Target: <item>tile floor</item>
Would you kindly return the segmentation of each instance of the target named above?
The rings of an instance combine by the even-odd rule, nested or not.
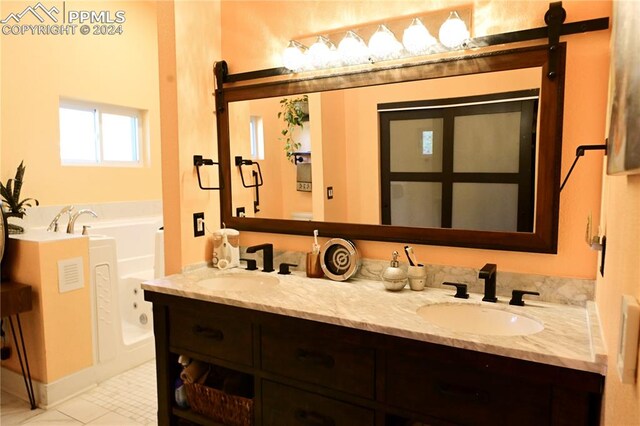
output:
[[[96,387],[77,397],[48,410],[38,409],[30,411],[28,403],[3,391],[0,402],[0,424],[4,426],[25,425],[59,425],[63,426],[82,425],[127,426],[145,426],[157,424],[157,411],[155,359],[140,366],[114,377],[100,384]]]

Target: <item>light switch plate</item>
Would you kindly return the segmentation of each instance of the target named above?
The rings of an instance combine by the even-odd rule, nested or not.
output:
[[[621,309],[621,326],[617,357],[617,369],[621,382],[627,384],[633,384],[636,380],[636,372],[638,349],[638,335],[640,327],[640,307],[635,297],[627,295],[623,295]]]
[[[82,288],[84,287],[84,282],[83,257],[77,257],[58,261],[58,278],[59,292],[63,293]]]

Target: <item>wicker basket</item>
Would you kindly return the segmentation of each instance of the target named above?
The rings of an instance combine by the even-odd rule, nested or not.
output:
[[[193,411],[228,426],[251,426],[253,423],[253,400],[246,398],[227,394],[219,390],[195,383],[185,383],[184,385],[186,390],[188,403]]]

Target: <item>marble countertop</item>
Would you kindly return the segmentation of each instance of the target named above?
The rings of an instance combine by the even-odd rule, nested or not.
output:
[[[346,282],[334,282],[327,279],[311,279],[298,270],[290,275],[269,274],[233,269],[222,272],[211,268],[202,268],[196,270],[146,282],[141,286],[145,290],[311,320],[438,344],[580,370],[606,374],[607,359],[595,303],[588,301],[585,307],[556,304],[527,300],[525,307],[509,306],[507,298],[502,298],[495,305],[481,302],[482,295],[471,293],[469,299],[454,299],[453,289],[426,288],[421,292],[411,291],[408,286],[400,292],[387,292],[380,280],[352,279]],[[544,331],[524,336],[492,336],[455,332],[433,325],[417,315],[416,310],[422,306],[439,303],[480,304],[534,319],[544,324]],[[252,274],[258,277],[271,276],[279,278],[278,284],[249,291],[212,290],[199,282],[205,279],[230,274]]]

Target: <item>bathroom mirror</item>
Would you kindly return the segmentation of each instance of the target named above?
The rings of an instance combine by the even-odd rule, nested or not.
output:
[[[226,225],[243,230],[311,235],[313,228],[325,236],[539,252],[556,252],[564,63],[563,44],[554,79],[547,78],[548,59],[546,46],[491,52],[347,74],[245,84],[225,84],[218,125],[223,179],[230,183],[221,191],[222,219]],[[307,94],[309,119],[293,134],[302,144],[294,155],[296,165],[285,155],[281,132],[285,125],[278,116],[283,98],[297,98]],[[264,184],[256,189],[252,183],[259,182],[255,165],[235,163],[237,157],[259,163]]]

